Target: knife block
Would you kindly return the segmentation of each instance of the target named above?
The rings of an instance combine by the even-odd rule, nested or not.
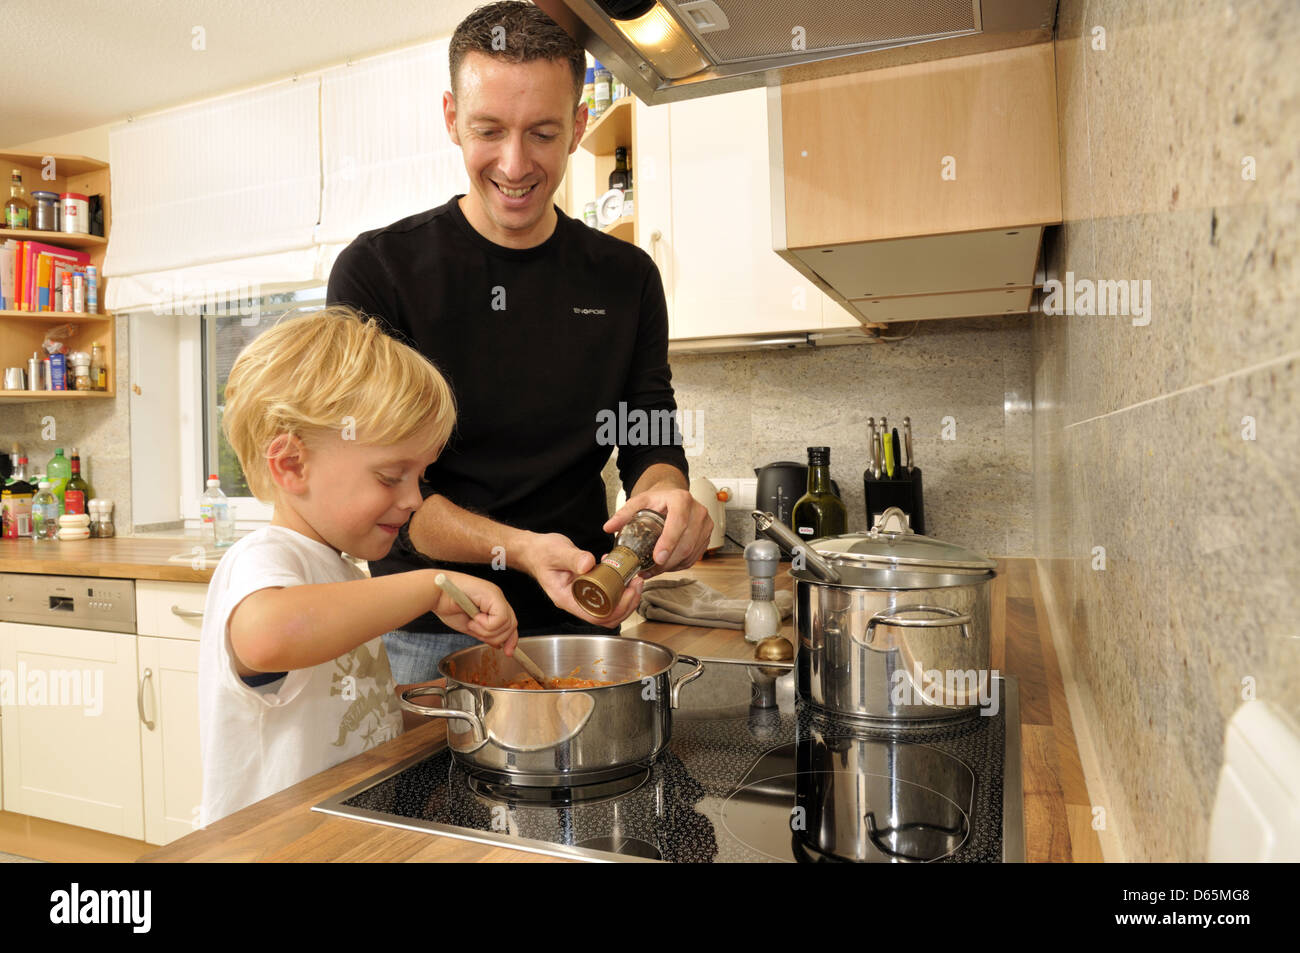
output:
[[[925,532],[922,473],[920,467],[913,467],[910,473],[904,468],[897,469],[893,480],[883,474],[877,480],[870,471],[864,472],[864,494],[867,525],[869,530],[874,525],[877,516],[890,506],[896,506],[909,516],[911,530],[922,536]]]

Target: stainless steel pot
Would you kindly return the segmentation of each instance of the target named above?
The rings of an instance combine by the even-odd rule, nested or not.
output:
[[[400,703],[405,710],[426,716],[448,719],[447,739],[454,758],[470,771],[501,782],[527,786],[572,786],[597,783],[625,776],[652,762],[671,738],[671,710],[677,707],[680,689],[703,673],[701,661],[648,641],[596,635],[557,635],[528,638],[526,647],[531,658],[550,674],[621,683],[587,689],[522,690],[503,687],[524,670],[490,645],[473,646],[448,655],[438,665],[447,685],[416,688],[402,693]],[[442,700],[440,709],[414,704],[410,699],[433,696]],[[693,666],[674,680],[670,672],[679,661]]]
[[[809,861],[924,862],[939,860],[956,852],[969,838],[976,780],[970,766],[933,746],[892,741],[863,732],[846,736],[838,726],[832,732],[815,719],[797,726],[796,765],[796,805],[802,809],[801,824],[792,826],[796,859]]]
[[[901,510],[889,508],[869,534],[850,534],[811,541],[810,548],[830,566],[812,569],[795,554],[790,575],[796,580],[795,622],[799,640],[796,657],[796,689],[800,698],[820,709],[879,727],[920,727],[964,719],[978,713],[981,702],[994,696],[990,671],[990,586],[996,562],[951,544],[911,533]]]

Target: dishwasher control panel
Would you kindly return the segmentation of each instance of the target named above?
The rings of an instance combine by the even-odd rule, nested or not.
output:
[[[134,580],[18,573],[0,573],[0,622],[17,622],[128,633],[136,633],[136,605]]]

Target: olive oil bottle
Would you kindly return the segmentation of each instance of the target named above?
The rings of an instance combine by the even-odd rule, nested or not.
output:
[[[808,540],[846,533],[847,516],[844,504],[833,492],[830,475],[830,449],[826,447],[808,447],[808,474],[807,491],[796,503],[792,512],[793,528],[800,538]]]

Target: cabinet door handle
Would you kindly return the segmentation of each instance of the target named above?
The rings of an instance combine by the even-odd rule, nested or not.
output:
[[[179,606],[173,604],[171,607],[172,614],[183,619],[199,619],[203,618],[203,611],[182,610]]]
[[[139,718],[148,730],[153,731],[155,727],[155,722],[146,718],[144,707],[144,696],[145,684],[152,678],[152,669],[146,668],[141,679],[138,692],[137,703]]]

